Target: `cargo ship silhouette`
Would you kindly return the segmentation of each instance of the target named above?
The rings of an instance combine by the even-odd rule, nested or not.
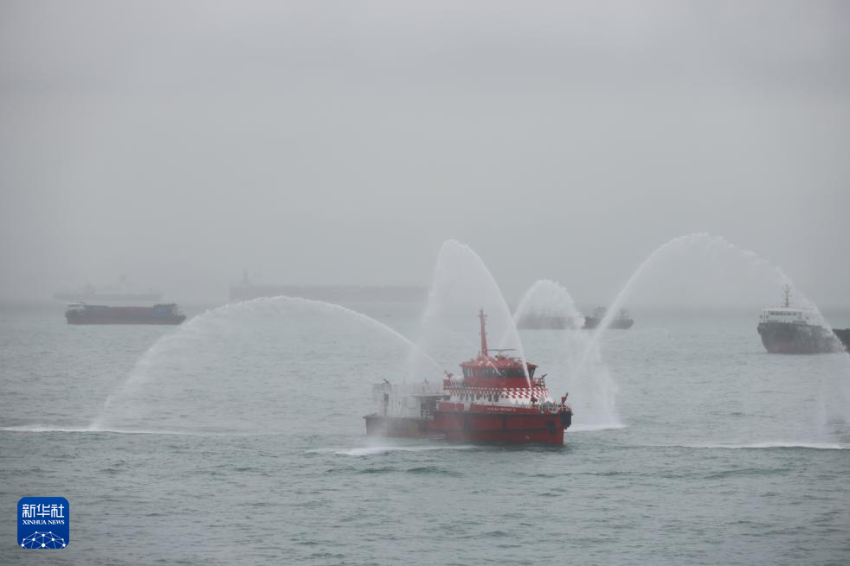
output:
[[[68,305],[65,315],[67,323],[77,325],[112,324],[139,324],[178,325],[185,321],[186,317],[175,303],[159,304],[150,307],[134,306],[124,306],[90,305],[82,303]]]

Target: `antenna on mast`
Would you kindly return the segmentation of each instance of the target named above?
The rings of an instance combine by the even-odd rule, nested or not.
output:
[[[479,313],[480,325],[481,347],[481,355],[485,356],[489,355],[487,342],[486,331],[486,316],[482,307]]]

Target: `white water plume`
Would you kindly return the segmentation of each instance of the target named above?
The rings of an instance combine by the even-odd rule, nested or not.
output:
[[[505,346],[515,352],[522,361],[527,381],[528,376],[523,347],[510,311],[498,285],[483,261],[477,253],[469,247],[454,240],[447,240],[442,246],[436,263],[427,305],[421,318],[419,344],[421,350],[427,352],[438,359],[447,367],[456,367],[459,361],[473,357],[475,353],[464,349],[467,345],[458,343],[457,335],[465,336],[469,339],[479,339],[478,311],[483,308],[487,316],[487,332],[492,345],[498,343],[499,337],[504,337]],[[411,360],[410,374],[419,375],[419,361]]]
[[[581,357],[578,371],[583,372],[586,365],[595,363],[599,356],[598,345],[601,339],[624,304],[631,296],[636,286],[647,274],[674,259],[693,259],[710,260],[717,263],[742,260],[745,272],[741,275],[760,282],[760,288],[771,290],[778,296],[783,288],[791,289],[795,306],[809,310],[813,313],[813,322],[829,328],[829,323],[821,313],[816,304],[795,287],[791,279],[781,270],[752,251],[741,248],[718,236],[712,236],[706,233],[695,233],[674,238],[654,250],[633,273],[621,290],[594,331]],[[840,362],[843,368],[842,384],[829,386],[829,392],[822,395],[822,412],[821,419],[823,424],[838,421],[845,424],[850,422],[850,358],[843,356]],[[715,278],[732,279],[730,269],[722,270],[718,268],[715,273]],[[839,345],[836,338],[836,350]]]
[[[517,324],[526,317],[542,316],[563,317],[572,327],[581,328],[584,317],[577,308],[573,299],[565,287],[554,281],[546,279],[542,279],[535,282],[523,295],[514,313],[514,322]]]
[[[550,360],[556,367],[540,368],[544,373],[548,373],[547,384],[556,397],[566,391],[570,393],[569,401],[574,411],[575,430],[598,430],[623,427],[617,410],[616,401],[618,388],[607,365],[603,360],[598,346],[591,343],[591,336],[581,328],[584,318],[576,307],[573,299],[565,287],[551,280],[538,280],[524,294],[514,315],[517,322],[527,316],[560,317],[573,321],[572,329],[556,330],[561,346],[557,348],[562,357],[556,361]],[[588,360],[581,363],[586,355]]]
[[[94,430],[105,430],[116,421],[123,423],[129,419],[133,429],[172,424],[171,428],[249,430],[286,425],[288,412],[323,399],[318,390],[341,392],[347,384],[322,382],[330,375],[357,372],[356,388],[348,396],[369,396],[370,384],[362,378],[393,378],[411,354],[419,360],[430,378],[440,378],[443,369],[397,331],[374,319],[341,306],[319,301],[281,296],[225,305],[195,317],[175,332],[162,337],[142,355],[119,388],[106,399],[101,413],[90,426]],[[312,337],[329,332],[339,332],[339,339],[326,342],[337,346],[318,350]],[[389,340],[362,341],[363,329]],[[393,360],[401,365],[392,368]]]
[[[759,256],[755,252],[738,247],[719,236],[712,236],[706,233],[695,233],[674,238],[659,247],[650,254],[634,272],[620,291],[593,333],[594,344],[599,341],[632,293],[636,284],[650,272],[671,259],[682,259],[696,257],[705,260],[721,261],[723,259],[743,260],[750,272],[742,274],[751,278],[761,278],[762,287],[774,288],[777,299],[782,288],[788,287],[792,289],[796,305],[814,313],[816,322],[826,325],[828,324],[816,305],[795,287],[791,279],[781,270]],[[729,281],[731,273],[727,270],[723,271],[717,269],[716,277]]]

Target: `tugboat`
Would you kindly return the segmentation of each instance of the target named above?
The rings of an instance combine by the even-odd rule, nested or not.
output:
[[[80,325],[101,324],[144,324],[167,325],[178,325],[185,321],[186,317],[176,304],[158,304],[151,307],[144,307],[134,306],[120,307],[101,305],[88,305],[84,303],[76,303],[68,306],[65,315],[68,324]]]
[[[564,432],[571,424],[572,410],[566,405],[567,395],[562,396],[559,405],[551,397],[543,376],[535,378],[536,365],[503,354],[503,350],[492,350],[497,354],[492,355],[487,343],[485,314],[483,310],[479,311],[481,347],[477,357],[460,364],[463,374],[457,377],[448,372],[440,388],[425,381],[413,385],[384,383],[373,386],[373,396],[377,410],[372,414],[365,416],[367,435],[411,438],[426,438],[460,442],[518,444],[563,444]]]
[[[634,324],[634,320],[629,315],[628,311],[621,309],[617,316],[611,322],[609,326],[610,329],[629,329]],[[606,315],[607,310],[603,307],[597,307],[594,311],[592,316],[585,317],[583,328],[586,329],[595,329]]]
[[[757,328],[764,346],[769,353],[798,354],[809,354],[834,352],[842,350],[842,344],[831,329],[822,326],[813,322],[814,314],[811,310],[790,307],[791,288],[787,285],[784,290],[784,301],[782,306],[769,308],[762,310],[759,323]]]

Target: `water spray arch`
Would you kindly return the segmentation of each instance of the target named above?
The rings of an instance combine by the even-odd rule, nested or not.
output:
[[[617,314],[640,281],[663,261],[673,258],[676,254],[696,252],[706,253],[713,252],[726,253],[750,263],[756,271],[768,276],[777,290],[787,286],[794,290],[797,304],[813,312],[815,322],[828,327],[829,323],[815,303],[796,287],[790,277],[781,270],[754,252],[735,245],[723,238],[705,233],[694,233],[674,238],[655,249],[640,265],[629,278],[592,334],[581,355],[577,371],[582,372],[587,364],[599,354],[599,344]],[[829,393],[821,392],[823,405],[830,404],[838,407],[829,410],[825,409],[821,420],[824,424],[832,418],[825,413],[840,413],[840,420],[850,423],[850,358],[844,355],[844,384],[840,391]]]
[[[150,373],[171,357],[186,351],[220,333],[232,328],[232,322],[242,317],[267,317],[272,319],[295,313],[320,314],[361,325],[390,339],[392,343],[408,352],[411,357],[420,360],[422,366],[428,368],[429,376],[434,377],[443,373],[442,367],[428,355],[418,350],[416,345],[403,335],[385,324],[366,315],[336,304],[301,298],[280,296],[271,298],[260,298],[243,302],[230,304],[209,310],[193,318],[177,330],[160,338],[139,358],[132,369],[114,392],[107,397],[99,414],[90,425],[90,430],[99,430],[111,425],[110,421],[121,408],[117,407],[152,378]]]
[[[538,313],[548,316],[562,317],[573,322],[571,330],[568,323],[565,332],[558,333],[564,358],[554,361],[551,371],[558,371],[561,375],[555,376],[571,395],[571,400],[575,413],[573,430],[593,430],[616,429],[624,426],[617,410],[616,401],[618,388],[597,347],[590,345],[590,335],[581,329],[584,318],[566,287],[552,280],[544,279],[535,281],[523,295],[514,314],[516,324],[525,316]],[[586,351],[593,351],[592,359],[580,367],[577,361],[583,357]]]
[[[616,315],[629,297],[636,284],[654,267],[662,260],[673,254],[698,249],[695,245],[702,245],[704,249],[717,249],[733,253],[752,262],[758,268],[766,270],[774,275],[778,287],[790,286],[795,289],[798,300],[807,308],[815,311],[817,318],[823,323],[827,322],[815,304],[797,290],[792,281],[781,269],[772,265],[752,251],[741,248],[718,236],[712,236],[707,233],[694,233],[673,238],[654,250],[633,273],[622,288],[593,333],[589,348],[596,346],[601,338],[609,328]]]
[[[447,336],[470,335],[477,327],[476,313],[483,308],[486,312],[488,333],[492,336],[501,337],[500,347],[510,345],[517,353],[522,365],[528,385],[531,386],[524,349],[508,305],[492,274],[482,259],[472,248],[455,240],[447,240],[442,245],[436,262],[428,300],[420,321],[420,337],[418,343],[421,350],[432,354],[446,344],[439,342]],[[414,363],[409,373],[416,374],[417,370]]]

